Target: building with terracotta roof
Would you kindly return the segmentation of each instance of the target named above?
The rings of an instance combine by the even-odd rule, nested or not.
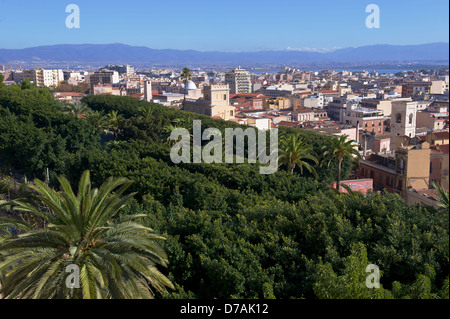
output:
[[[75,92],[57,92],[53,93],[53,95],[56,99],[62,102],[70,102],[81,101],[81,100],[86,94]]]
[[[237,108],[239,108],[243,110],[259,110],[263,109],[263,103],[264,97],[262,94],[256,93],[244,93],[240,94],[230,94],[230,103]]]
[[[357,172],[357,178],[372,178],[374,181],[374,189],[379,191],[386,189],[387,191],[401,195],[407,202],[412,204],[417,203],[437,205],[437,202],[426,200],[421,201],[421,197],[416,194],[433,193],[433,183],[436,183],[448,191],[449,187],[448,182],[449,167],[448,160],[448,145],[440,146],[430,146],[428,142],[424,142],[420,145],[411,145],[399,148],[394,155],[380,155],[372,154],[364,159],[360,160],[360,166]]]
[[[282,110],[286,110],[291,108],[290,98],[279,96],[278,97],[270,98],[271,97],[264,99],[264,109]]]
[[[436,132],[432,132],[428,133],[426,137],[426,141],[431,145],[440,145],[449,144],[449,132],[447,131],[440,131]]]

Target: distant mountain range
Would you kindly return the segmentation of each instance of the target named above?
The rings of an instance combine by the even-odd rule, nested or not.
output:
[[[13,63],[40,63],[44,62],[53,63],[88,63],[109,64],[113,63],[144,64],[169,64],[173,65],[184,64],[233,64],[237,65],[264,64],[306,65],[316,63],[380,63],[391,62],[406,63],[410,62],[443,63],[447,64],[449,60],[449,43],[432,43],[419,45],[376,45],[339,49],[335,51],[322,53],[290,50],[278,51],[234,52],[204,52],[189,50],[156,49],[140,46],[131,46],[123,44],[81,44],[42,46],[23,49],[0,49],[0,63],[4,64]]]

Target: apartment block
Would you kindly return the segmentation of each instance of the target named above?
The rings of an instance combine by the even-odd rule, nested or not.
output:
[[[250,73],[244,69],[238,68],[239,69],[234,69],[230,72],[226,73],[225,78],[225,84],[228,84],[230,89],[230,94],[252,93],[252,86]]]

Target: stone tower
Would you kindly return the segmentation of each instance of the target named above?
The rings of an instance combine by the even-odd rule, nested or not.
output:
[[[151,102],[153,97],[152,94],[152,86],[151,81],[147,81],[147,79],[144,83],[144,97],[145,101],[150,102]]]
[[[395,101],[392,103],[391,124],[391,150],[395,151],[402,145],[398,145],[398,140],[405,137],[412,138],[416,136],[416,130],[417,108],[417,102],[409,101]]]

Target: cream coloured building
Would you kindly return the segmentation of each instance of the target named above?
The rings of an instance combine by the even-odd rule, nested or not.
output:
[[[213,117],[219,117],[224,120],[228,120],[235,119],[235,107],[230,105],[229,96],[229,85],[212,85],[210,86],[205,86],[203,90],[204,90],[204,98],[196,100],[186,100],[184,110],[190,112],[201,114]]]

